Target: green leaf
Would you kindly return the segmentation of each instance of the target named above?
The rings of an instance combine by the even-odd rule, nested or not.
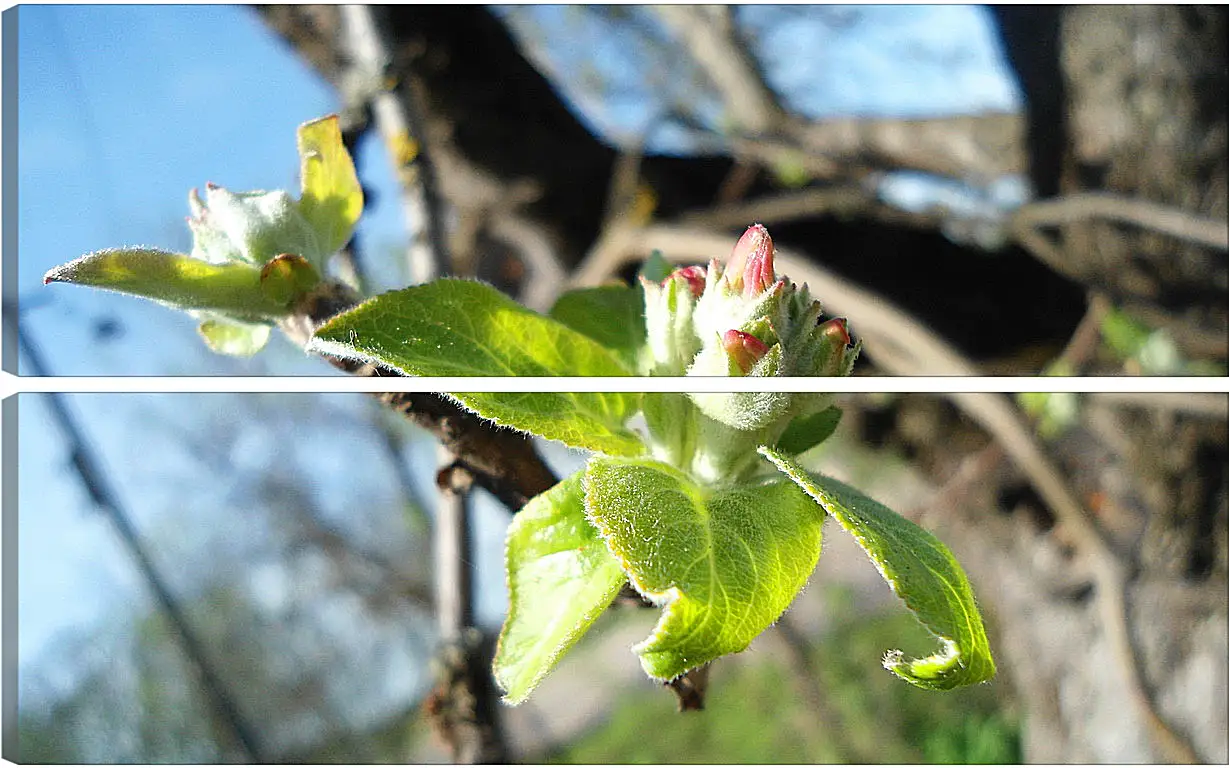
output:
[[[522,306],[489,285],[470,280],[444,279],[381,295],[335,317],[316,331],[310,350],[382,363],[410,375],[451,376],[629,376],[627,368],[597,342]]]
[[[494,660],[494,674],[509,704],[520,704],[562,657],[577,642],[613,600],[627,579],[619,564],[609,552],[593,525],[585,517],[581,472],[577,473],[531,500],[515,517],[508,531],[506,549],[509,607]]]
[[[643,668],[653,678],[670,679],[728,653],[739,652],[782,614],[810,576],[819,557],[823,516],[810,499],[790,482],[781,481],[713,490],[696,484],[680,471],[657,461],[594,458],[589,461],[585,483],[587,513],[641,595],[666,607],[651,636],[633,649],[640,655]]]
[[[696,407],[685,393],[643,393],[641,403],[646,425],[651,436],[652,452],[655,457],[677,467],[689,467],[696,449],[699,415]]]
[[[297,136],[298,150],[301,160],[301,196],[299,207],[302,214],[317,232],[326,251],[331,254],[341,248],[349,238],[362,212],[364,203],[362,190],[351,158],[343,142],[337,116],[333,115],[300,125]]]
[[[44,283],[59,282],[75,283],[145,297],[182,310],[207,310],[245,321],[276,320],[290,312],[287,304],[276,300],[261,290],[261,268],[244,263],[212,264],[185,255],[149,248],[122,248],[96,251],[48,271],[44,277]]]
[[[842,415],[841,409],[835,405],[808,416],[798,417],[792,420],[776,444],[776,448],[785,454],[798,455],[830,438],[838,425]]]
[[[634,287],[620,286],[605,286],[572,290],[563,294],[549,312],[550,317],[596,341],[615,353],[629,369],[635,370],[640,350],[645,343],[644,293],[638,285]]]
[[[217,353],[240,357],[249,357],[260,351],[268,342],[271,332],[271,326],[259,324],[235,323],[217,319],[210,319],[202,322],[198,327],[198,331],[211,350]]]
[[[569,446],[617,456],[640,456],[646,451],[640,436],[622,425],[637,410],[640,395],[636,393],[511,393],[450,393],[464,406],[497,424],[562,442]]]
[[[984,626],[966,575],[947,547],[929,532],[854,489],[834,479],[807,472],[793,460],[770,448],[758,449],[854,536],[895,592],[922,624],[942,642],[940,651],[927,658],[904,660],[900,651],[886,653],[883,666],[896,675],[921,688],[944,690],[989,680],[995,675],[995,668]]]
[[[447,376],[628,376],[628,370],[599,343],[549,318],[526,309],[492,287],[475,281],[445,279],[382,295],[336,317],[318,329],[307,350],[384,364],[410,375]],[[623,425],[639,409],[638,393],[472,393],[454,395],[466,406],[494,422],[579,447],[617,455],[638,455],[644,451],[639,437]]]
[[[660,250],[655,249],[642,265],[639,271],[639,276],[652,282],[662,283],[674,270],[674,265],[664,257]]]

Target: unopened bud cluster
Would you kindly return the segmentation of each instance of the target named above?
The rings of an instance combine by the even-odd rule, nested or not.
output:
[[[725,266],[713,258],[706,269],[695,265],[676,270],[660,283],[642,279],[645,296],[648,343],[644,373],[656,375],[780,377],[787,376],[848,376],[859,350],[851,341],[846,321],[837,317],[820,323],[821,305],[811,298],[806,284],[801,287],[775,275],[773,242],[766,228],[756,223],[742,235]],[[727,461],[747,453],[747,442],[761,444],[774,442],[793,418],[808,415],[830,405],[830,396],[816,393],[754,392],[694,394],[690,396],[701,422],[678,427],[697,434],[695,455],[661,457],[692,464],[693,471],[714,481],[740,469]],[[661,434],[662,445],[678,445],[678,439]]]
[[[194,237],[192,256],[212,263],[243,262],[263,266],[279,254],[290,253],[303,257],[318,271],[323,271],[325,261],[329,255],[320,244],[320,237],[298,208],[298,203],[285,191],[267,191],[233,192],[213,184],[207,184],[204,200],[195,188],[189,195],[190,216],[187,221]]]

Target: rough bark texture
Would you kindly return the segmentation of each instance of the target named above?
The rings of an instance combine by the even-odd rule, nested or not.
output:
[[[1000,22],[1029,101],[1033,178],[1042,194],[1108,191],[1167,205],[1223,222],[1226,216],[1226,14],[1223,8],[1183,6],[1095,6],[1044,9],[998,9]],[[1223,349],[1229,325],[1229,263],[1224,252],[1187,244],[1166,236],[1122,224],[1091,220],[1062,227],[1062,260],[1049,266],[1113,298],[1119,304],[1171,329],[1182,347],[1197,355]]]

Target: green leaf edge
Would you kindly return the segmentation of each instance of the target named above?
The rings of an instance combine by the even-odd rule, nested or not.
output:
[[[287,315],[290,310],[288,303],[276,301],[265,292],[262,285],[260,267],[244,263],[213,264],[188,255],[144,246],[133,246],[96,250],[48,270],[43,277],[44,284],[59,282],[81,285],[142,298],[182,311],[208,311],[243,322],[275,321]],[[136,281],[117,280],[100,273],[100,262],[131,256],[138,266],[126,265],[125,270],[150,282],[157,290],[144,290],[131,287]],[[160,282],[149,273],[160,269],[174,275],[177,266],[192,269],[196,274],[179,282],[164,280]],[[197,285],[214,283],[209,293],[199,291]]]
[[[585,470],[581,469],[545,492],[531,499],[515,518],[505,540],[505,571],[508,596],[508,611],[498,639],[492,669],[496,681],[505,694],[502,700],[513,706],[523,703],[560,661],[588,631],[600,615],[608,608],[627,581],[627,577],[618,561],[610,552],[600,534],[589,519],[585,502],[584,477]],[[610,579],[610,584],[591,608],[582,614],[580,622],[564,635],[560,643],[547,656],[546,661],[520,691],[514,691],[515,684],[510,684],[506,668],[500,664],[507,636],[517,617],[516,584],[511,562],[511,547],[518,522],[529,519],[525,513],[536,514],[535,503],[550,504],[544,497],[554,493],[564,496],[573,494],[577,495],[583,521],[593,529],[594,543],[604,551],[618,574],[617,579]],[[602,577],[600,568],[592,576]]]
[[[561,443],[571,448],[591,451],[605,455],[624,457],[636,457],[645,454],[648,449],[642,439],[636,432],[621,425],[616,429],[611,429],[612,439],[617,439],[619,443],[589,443],[567,439],[540,429],[535,430],[522,427],[513,420],[491,415],[491,411],[484,406],[484,399],[496,395],[517,393],[470,393],[441,393],[462,407],[496,426],[543,439]],[[602,414],[585,413],[597,421]],[[635,398],[639,393],[617,393]],[[568,393],[545,393],[549,394],[570,394]],[[631,412],[638,412],[638,407]]]
[[[528,309],[489,284],[478,280],[462,278],[439,278],[435,281],[384,293],[369,299],[333,317],[316,329],[305,350],[310,353],[325,354],[362,363],[377,363],[408,376],[429,376],[438,375],[424,369],[408,370],[359,350],[336,338],[328,338],[329,334],[336,333],[337,327],[348,317],[370,311],[373,306],[393,295],[419,290],[427,286],[443,283],[464,283],[477,285],[489,290],[493,299],[503,302],[506,307],[535,317],[557,326],[559,332],[573,343],[591,345],[607,356],[614,367],[614,372],[607,374],[594,374],[610,376],[633,376],[631,372],[619,357],[591,338],[545,315]],[[574,374],[561,373],[554,376],[566,376]],[[495,376],[501,374],[474,374]]]
[[[954,568],[958,580],[954,587],[958,603],[965,608],[965,623],[974,642],[973,654],[984,647],[984,655],[978,654],[971,660],[965,657],[956,641],[943,635],[916,608],[912,596],[902,594],[890,572],[895,570],[874,555],[857,529],[857,524],[849,516],[845,506],[812,481],[811,474],[790,458],[767,446],[760,446],[759,452],[805,491],[852,536],[867,554],[893,591],[926,629],[941,642],[940,650],[928,657],[905,660],[900,650],[887,651],[883,659],[884,668],[917,687],[932,690],[949,690],[956,687],[984,682],[994,677],[996,671],[981,615],[966,574],[948,548],[933,534],[899,515],[900,520],[918,531],[922,537],[942,553]],[[977,662],[977,669],[970,669],[971,662]],[[881,508],[895,515],[891,510],[880,504]],[[828,477],[824,480],[839,483]]]

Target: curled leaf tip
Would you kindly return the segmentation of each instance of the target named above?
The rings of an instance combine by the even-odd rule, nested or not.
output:
[[[68,264],[55,267],[47,271],[43,277],[43,284],[46,285],[55,282],[62,282],[67,280],[65,274]]]

